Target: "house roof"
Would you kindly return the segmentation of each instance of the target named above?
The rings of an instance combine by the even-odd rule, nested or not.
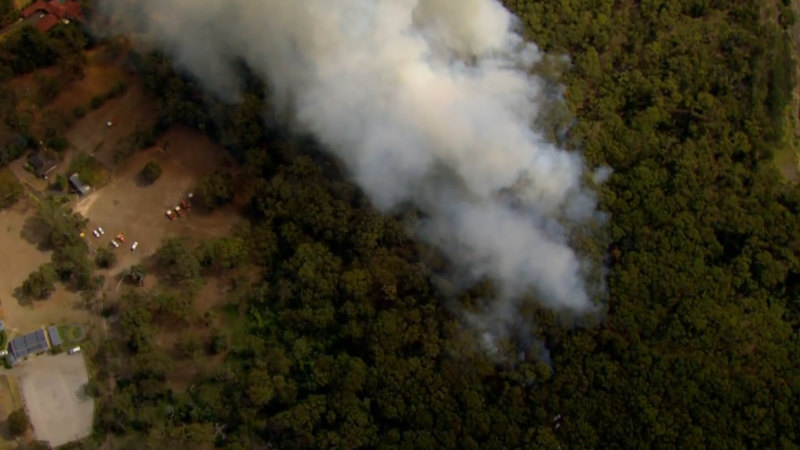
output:
[[[23,336],[21,336],[11,340],[9,349],[16,359],[22,358],[30,354],[39,353],[48,349],[49,346],[43,329],[40,329]]]
[[[31,156],[28,161],[33,167],[35,172],[36,172],[37,176],[44,176],[51,171],[58,165],[58,161],[54,159],[49,158],[45,153],[40,151]]]
[[[89,193],[91,189],[89,186],[84,184],[80,179],[78,173],[73,173],[68,179],[73,188],[77,190],[81,195],[85,195]]]
[[[41,19],[34,23],[34,27],[40,31],[45,32],[57,24],[59,20],[55,15],[48,14]]]
[[[77,2],[71,0],[65,1],[50,1],[38,0],[21,11],[25,17],[29,17],[35,13],[41,11],[45,12],[54,16],[58,19],[70,18],[74,19],[79,17],[81,13],[81,5]]]
[[[63,19],[78,19],[81,15],[81,5],[77,2],[71,0],[63,1],[49,1],[39,0],[23,9],[22,13],[25,18],[28,18],[35,14],[40,12],[46,15],[33,24],[40,31],[46,31]]]
[[[47,332],[49,336],[50,340],[50,344],[54,347],[62,344],[62,341],[58,330],[56,326],[51,326],[47,328]]]

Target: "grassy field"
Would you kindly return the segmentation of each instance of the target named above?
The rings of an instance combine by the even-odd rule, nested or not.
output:
[[[66,325],[58,326],[59,334],[63,342],[62,347],[65,350],[73,347],[79,345],[82,341],[86,339],[86,332],[85,328],[78,324],[74,324],[70,325]]]

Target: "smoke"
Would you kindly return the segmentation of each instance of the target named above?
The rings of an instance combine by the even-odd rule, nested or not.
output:
[[[456,264],[466,283],[486,278],[494,281],[500,297],[487,310],[469,317],[495,334],[514,317],[520,298],[530,291],[546,307],[579,313],[593,309],[582,274],[584,263],[568,243],[571,228],[597,217],[593,195],[580,184],[585,167],[579,154],[559,149],[532,128],[547,95],[545,84],[528,71],[542,57],[538,49],[515,33],[515,18],[494,0],[101,0],[100,10],[120,21],[125,31],[144,35],[217,94],[229,99],[236,98],[239,84],[232,61],[243,61],[264,78],[296,114],[296,122],[323,142],[346,166],[354,181],[366,191],[376,206],[385,212],[406,201],[414,204],[426,214],[418,230],[419,237],[439,247]]]

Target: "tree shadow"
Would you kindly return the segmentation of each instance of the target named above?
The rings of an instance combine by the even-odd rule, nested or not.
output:
[[[93,397],[86,392],[89,388],[89,383],[84,383],[86,384],[81,385],[75,392],[76,397],[81,401],[92,401]]]
[[[137,187],[144,188],[149,187],[155,184],[157,180],[152,180],[152,181],[148,179],[140,172],[136,176],[135,175],[134,182]]]

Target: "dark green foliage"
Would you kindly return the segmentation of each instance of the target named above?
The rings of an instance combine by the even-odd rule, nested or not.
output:
[[[194,191],[197,202],[208,210],[212,210],[231,202],[233,198],[233,179],[231,173],[220,171],[215,171],[210,175],[200,180]]]
[[[73,110],[73,114],[75,118],[83,118],[86,114],[87,112],[85,107],[83,106],[76,106]]]
[[[203,242],[199,250],[200,257],[200,262],[203,267],[219,269],[230,269],[241,266],[248,262],[249,248],[247,241],[241,237],[225,237],[217,239],[209,240]]]
[[[190,448],[200,442],[231,448],[795,448],[800,441],[800,337],[800,195],[796,187],[781,182],[769,159],[787,125],[778,118],[787,107],[795,77],[785,36],[777,25],[761,23],[762,2],[652,1],[635,2],[508,0],[530,37],[548,51],[569,53],[574,63],[564,75],[568,108],[579,119],[564,140],[567,147],[581,148],[592,168],[608,164],[615,172],[600,191],[601,207],[611,215],[607,304],[603,324],[585,327],[533,306],[520,312],[524,340],[506,342],[510,354],[490,356],[478,351],[480,339],[444,310],[427,265],[437,255],[409,237],[402,223],[375,213],[355,188],[335,178],[324,160],[307,156],[318,148],[273,137],[268,126],[256,131],[211,131],[234,145],[246,143],[250,223],[236,231],[263,272],[255,283],[232,291],[227,308],[228,350],[216,346],[217,333],[208,333],[208,352],[226,352],[223,363],[198,375],[184,394],[168,394],[163,385],[170,363],[151,349],[152,326],[173,327],[187,300],[171,292],[155,292],[146,299],[125,300],[122,325],[130,353],[122,360],[132,375],[118,384],[112,404],[103,404],[98,426],[119,433],[139,434],[155,448],[180,441]],[[160,96],[168,120],[211,129],[208,104],[200,101],[192,82],[178,78],[156,54],[145,59],[145,83]],[[223,252],[213,239],[194,252],[187,242],[165,243],[156,258],[168,277],[191,278],[237,252]],[[265,95],[256,89],[222,121],[246,130],[254,124],[245,120]],[[466,305],[493,294],[488,282],[459,294]],[[180,347],[183,356],[196,354],[196,342]],[[538,359],[536,338],[551,351]],[[142,359],[154,357],[156,369],[147,371]],[[268,158],[258,154],[265,138]],[[249,142],[247,132],[263,139]]]
[[[4,35],[0,43],[0,67],[9,67],[12,74],[17,75],[30,72],[38,68],[49,66],[63,60],[73,58],[85,48],[87,40],[81,28],[74,24],[73,25],[56,27],[46,35],[31,26],[27,25]],[[74,65],[74,63],[67,63],[67,66]]]
[[[4,27],[17,21],[20,16],[20,14],[16,7],[14,0],[0,0],[0,27]]]
[[[179,238],[171,238],[164,241],[161,246],[156,252],[155,256],[160,268],[158,275],[167,280],[177,283],[193,280],[199,278],[201,271],[201,266],[195,254],[187,241]]]
[[[88,256],[88,248],[85,242],[80,237],[80,232],[85,226],[88,221],[78,214],[68,210],[60,204],[56,197],[49,197],[40,202],[34,221],[34,227],[41,236],[41,244],[46,248],[54,250],[51,257],[53,269],[62,281],[71,283],[74,289],[83,290],[91,288],[92,264]]]
[[[102,94],[98,94],[91,98],[90,103],[91,110],[92,109],[98,109],[106,100],[106,96]]]
[[[50,186],[50,188],[58,192],[62,192],[62,193],[67,191],[69,187],[69,183],[67,177],[61,174],[56,174],[56,176],[53,181],[53,182]]]
[[[148,183],[152,183],[156,181],[161,175],[162,171],[160,164],[156,161],[151,160],[147,162],[141,171],[140,175],[144,181]]]
[[[139,264],[131,266],[125,273],[125,276],[133,283],[136,285],[142,285],[143,281],[146,274],[146,270],[144,266]]]
[[[59,278],[51,263],[47,263],[42,265],[35,271],[31,273],[22,285],[22,291],[25,296],[35,299],[43,299],[48,297],[55,291],[55,284]]]
[[[78,173],[80,179],[83,183],[95,188],[100,187],[106,180],[106,173],[101,165],[93,156],[82,153],[75,154],[70,162],[67,172],[69,174]]]
[[[224,352],[228,349],[228,339],[226,335],[218,331],[212,334],[207,346],[208,350],[210,354],[218,354]]]
[[[30,425],[28,417],[24,409],[17,409],[19,410],[12,411],[9,415],[7,424],[9,432],[12,436],[16,437],[21,436],[26,432]]]
[[[101,248],[103,247],[97,249],[95,256],[95,263],[98,267],[106,269],[114,266],[117,260],[117,256],[115,252],[107,248]]]
[[[88,396],[95,398],[99,397],[101,392],[100,387],[97,381],[91,378],[84,387],[84,393]]]
[[[58,152],[62,152],[68,148],[69,142],[62,136],[54,136],[56,137],[49,138],[46,143],[47,147],[54,150]]]

